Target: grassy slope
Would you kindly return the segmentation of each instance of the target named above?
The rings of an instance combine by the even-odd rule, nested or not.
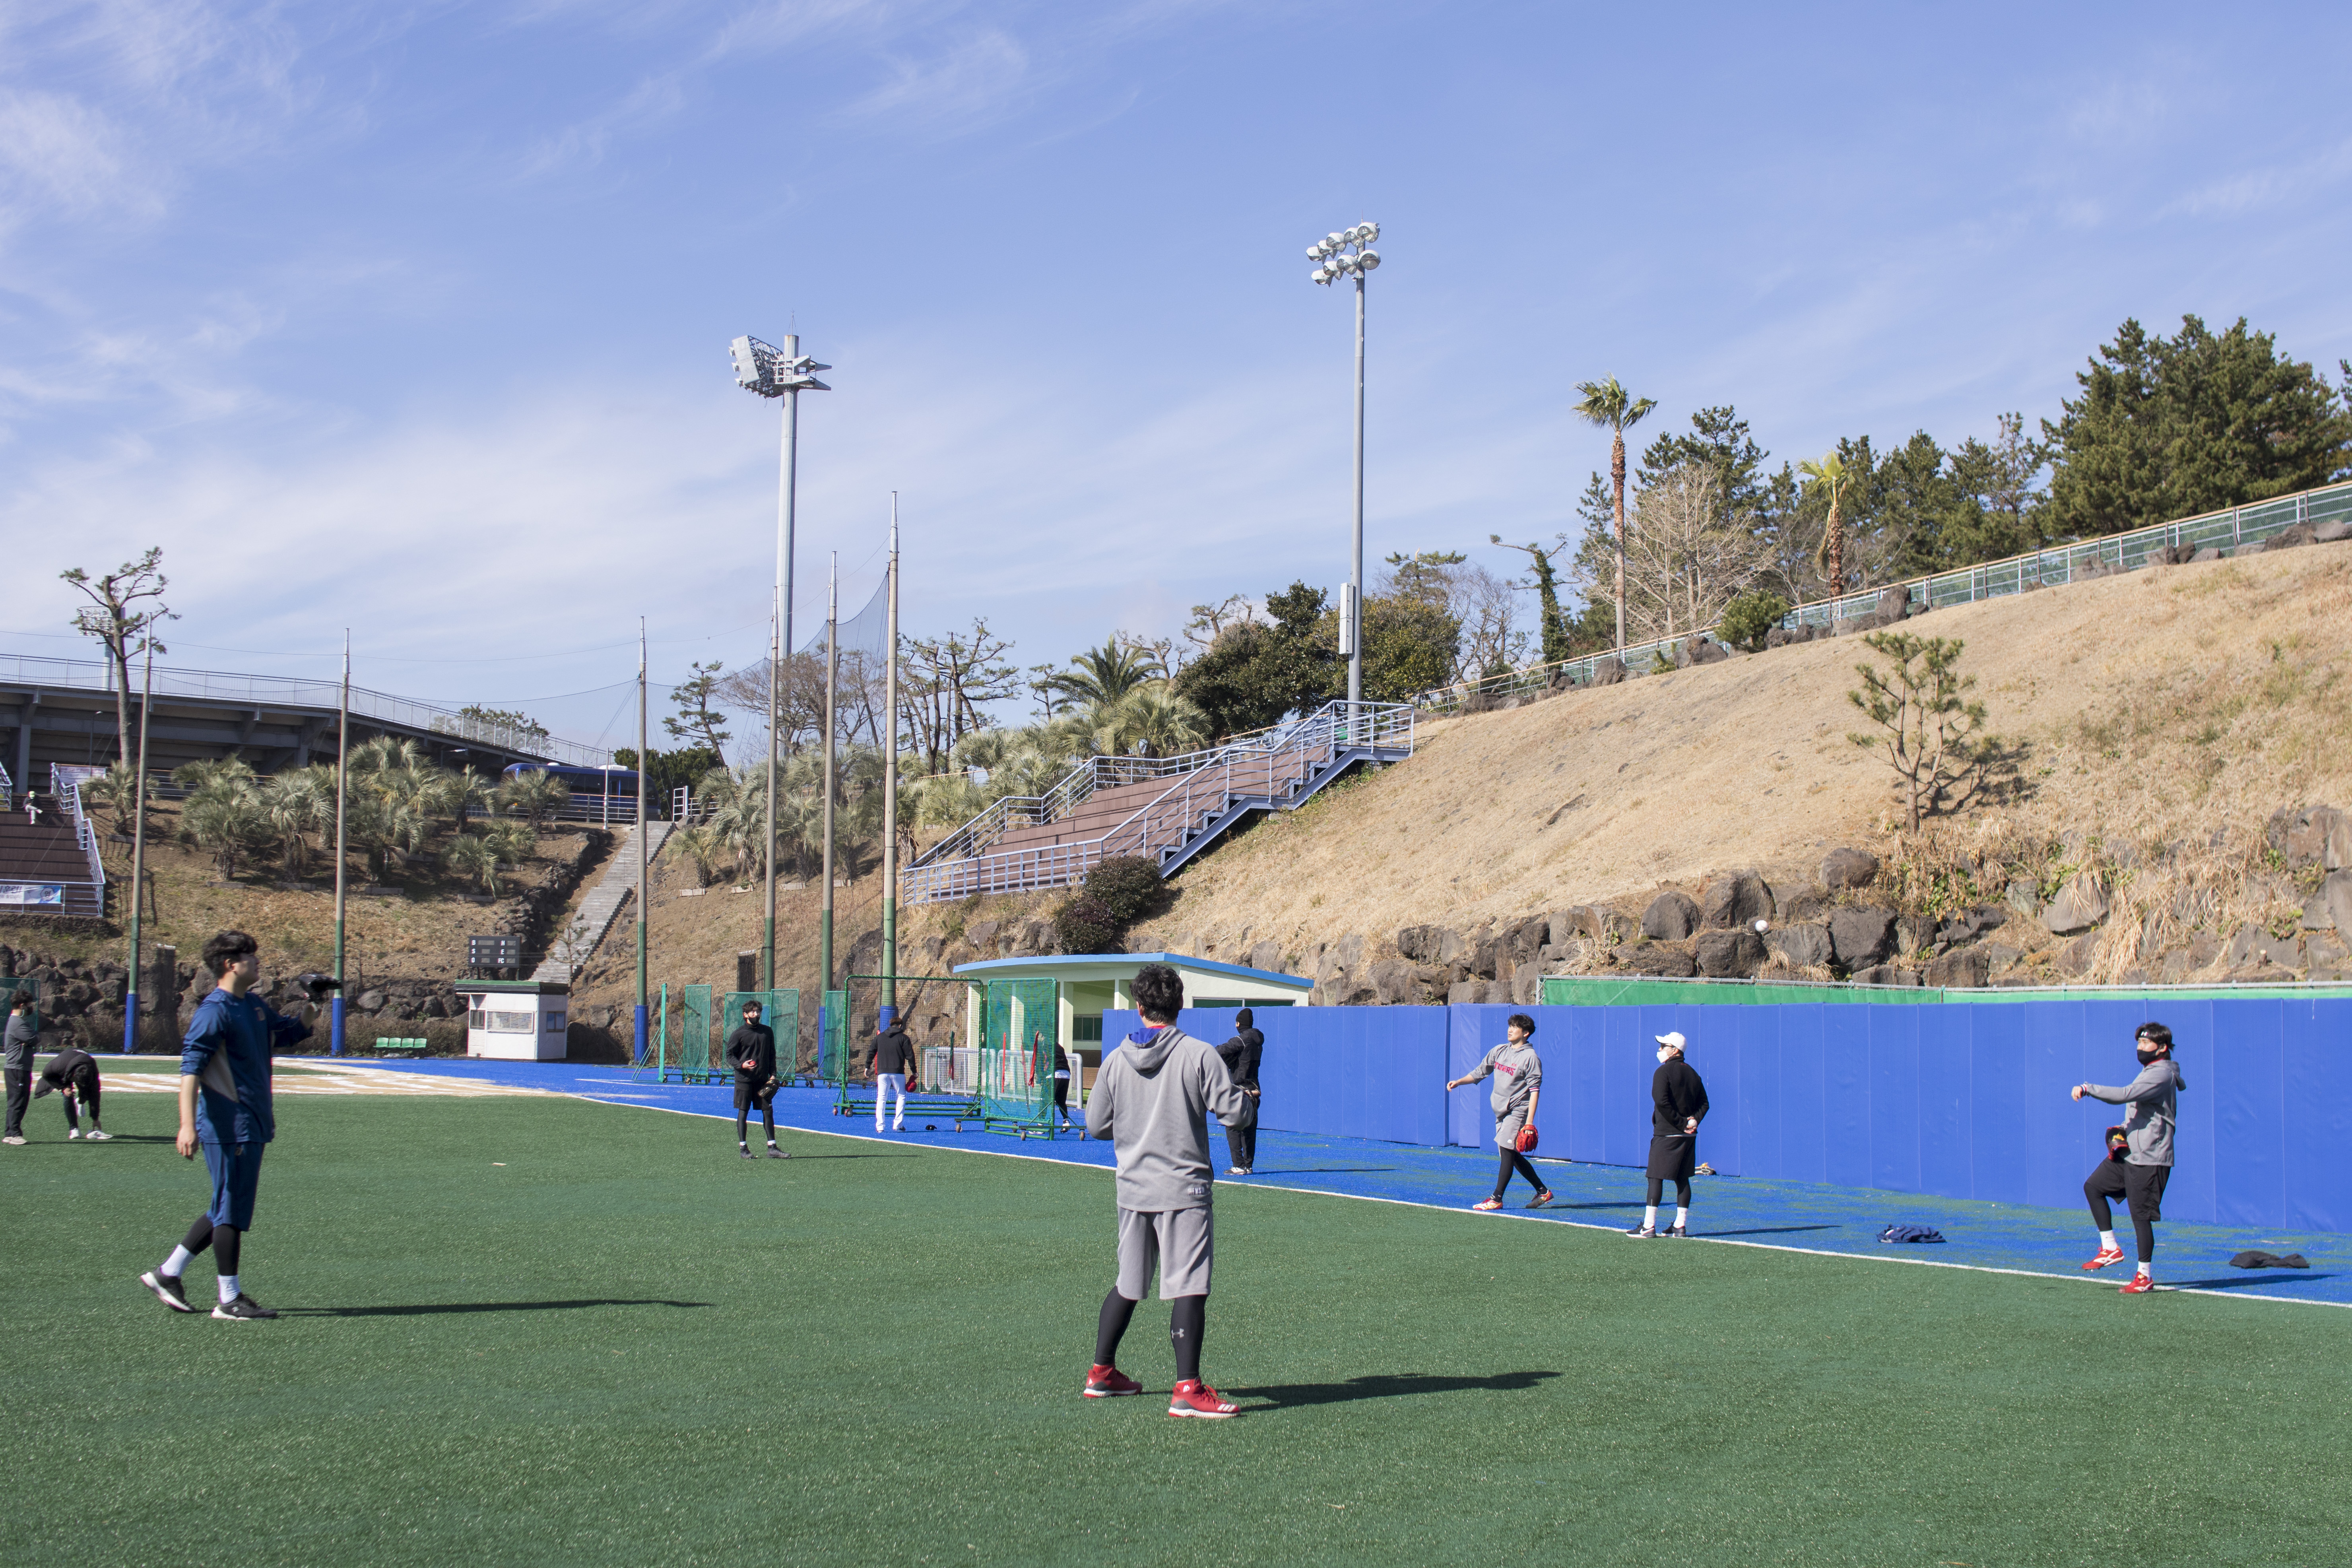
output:
[[[2053,1282],[1700,1246],[1630,1247],[1608,1235],[1266,1191],[1225,1194],[1209,1373],[1254,1412],[1226,1425],[1170,1422],[1150,1399],[1090,1404],[1075,1397],[1108,1261],[1109,1192],[1101,1173],[793,1134],[791,1163],[738,1162],[714,1122],[570,1102],[289,1100],[246,1266],[254,1291],[296,1316],[257,1326],[169,1317],[132,1285],[201,1201],[200,1178],[161,1144],[169,1102],[127,1096],[111,1120],[139,1141],[13,1150],[0,1302],[24,1334],[10,1381],[22,1495],[45,1500],[13,1513],[10,1560],[34,1563],[562,1563],[1383,1561],[1990,1564],[2333,1562],[2352,1522],[2338,1435],[2352,1395],[2352,1316],[2162,1294],[2138,1301]],[[1124,1362],[1160,1390],[1170,1367],[1156,1302],[1140,1310]]]
[[[1276,938],[1293,953],[1350,931],[1382,936],[1423,921],[1466,925],[1601,900],[1641,903],[1663,882],[1690,886],[1714,868],[1759,866],[1782,889],[1807,883],[1825,847],[1846,842],[1886,850],[1895,836],[1889,771],[1845,739],[1863,721],[1844,697],[1867,650],[1844,637],[1579,693],[1505,712],[1424,725],[1416,759],[1290,816],[1266,822],[1185,871],[1175,908],[1129,944],[1236,956],[1254,941]],[[2324,799],[2352,807],[2352,752],[2340,744],[2352,715],[2352,546],[2332,545],[2212,564],[2168,568],[1936,612],[1904,629],[1962,641],[1995,731],[2027,742],[2025,799],[1939,826],[1951,844],[2095,835],[2110,843],[2204,842],[2219,826],[2258,846],[2263,824],[2277,806]],[[2231,888],[2238,901],[2213,918],[2262,918],[2299,891]]]

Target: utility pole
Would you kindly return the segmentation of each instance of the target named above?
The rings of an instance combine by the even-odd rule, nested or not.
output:
[[[346,936],[346,829],[351,667],[350,632],[347,627],[342,670],[339,717],[336,799],[333,977],[337,984],[331,1002],[331,1054],[337,1057],[343,1055],[346,1004],[344,994]]]
[[[834,973],[835,732],[838,660],[837,638],[838,589],[838,551],[832,552],[829,577],[828,613],[825,636],[827,668],[823,762],[823,885],[819,938],[821,1005],[830,995]],[[845,1050],[847,1022],[845,1016],[840,1022]]]
[[[650,774],[647,732],[647,672],[645,620],[641,616],[638,690],[638,737],[635,800],[635,840],[637,848],[634,1063],[644,1063],[648,1042],[647,972],[648,857],[646,847],[646,795]]]
[[[887,584],[886,700],[882,738],[884,755],[884,854],[881,900],[881,973],[878,1024],[886,1028],[896,1017],[898,832],[898,768],[896,748],[898,656],[898,605],[899,577],[898,491],[891,492],[891,519]]]
[[[143,889],[144,807],[146,777],[145,752],[148,739],[153,645],[152,637],[145,644],[138,744],[135,763],[133,858],[131,882],[132,907],[130,920],[123,1054],[130,1055],[135,1051],[141,965],[141,914]]]

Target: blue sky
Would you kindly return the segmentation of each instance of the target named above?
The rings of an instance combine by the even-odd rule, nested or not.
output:
[[[803,401],[798,622],[822,616],[826,552],[841,551],[848,607],[876,584],[889,490],[902,493],[908,629],[940,632],[984,614],[1026,663],[1058,660],[1118,628],[1171,634],[1195,601],[1345,576],[1351,328],[1345,295],[1311,287],[1304,247],[1330,229],[1377,219],[1385,265],[1371,282],[1368,552],[1464,547],[1507,571],[1486,538],[1559,532],[1606,438],[1566,417],[1573,381],[1615,373],[1675,426],[1704,404],[1735,403],[1778,460],[1818,454],[1841,436],[1990,435],[2001,410],[2053,416],[2085,357],[2127,314],[2168,331],[2183,311],[2252,322],[2329,370],[2352,346],[2342,281],[2352,214],[2352,136],[2334,111],[2352,16],[2328,7],[1678,7],[1160,3],[1075,5],[572,3],[341,5],[0,5],[0,531],[11,572],[0,653],[77,653],[63,566],[102,567],[160,542],[173,580],[173,664],[320,674],[352,625],[362,684],[427,699],[524,706],[588,741],[610,722],[645,615],[657,681],[762,647],[774,518],[775,410],[731,384],[728,340],[798,330],[836,390]]]

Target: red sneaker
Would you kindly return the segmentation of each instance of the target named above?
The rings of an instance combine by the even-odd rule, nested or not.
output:
[[[2121,1293],[2135,1294],[2152,1292],[2155,1288],[2152,1278],[2148,1273],[2136,1273],[2132,1279],[2119,1289]]]
[[[2081,1266],[2084,1271],[2095,1271],[2124,1261],[2126,1257],[2119,1248],[2109,1247],[2102,1249],[2092,1258]]]
[[[1172,1391],[1170,1415],[1181,1417],[1228,1418],[1239,1414],[1239,1405],[1228,1401],[1203,1382],[1194,1379],[1179,1383]]]
[[[1083,1391],[1084,1397],[1097,1398],[1141,1394],[1144,1391],[1141,1384],[1112,1366],[1097,1365],[1090,1368]]]
[[[1472,1205],[1473,1210],[1480,1212],[1494,1212],[1501,1209],[1503,1205],[1501,1199],[1490,1196]]]

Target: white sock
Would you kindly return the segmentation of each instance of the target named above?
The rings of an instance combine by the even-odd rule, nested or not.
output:
[[[241,1293],[239,1277],[236,1275],[220,1275],[218,1279],[219,1301],[224,1305],[230,1303]]]
[[[160,1275],[169,1278],[179,1278],[194,1257],[184,1246],[176,1245],[159,1270]]]
[[[1655,1229],[1659,1211],[1656,1205],[1647,1205],[1644,1210],[1643,1224],[1644,1228]]]
[[[1681,1228],[1686,1225],[1688,1212],[1686,1207],[1678,1205],[1675,1211],[1675,1226]]]
[[[2151,1271],[2152,1264],[2147,1261],[2140,1261],[2137,1267],[2137,1273],[2140,1276],[2147,1276]]]
[[[772,1138],[767,1140],[766,1146],[770,1149],[775,1149],[777,1146],[776,1141]]]
[[[2103,1229],[2100,1233],[2100,1247],[2103,1251],[2119,1250],[2115,1231]]]

